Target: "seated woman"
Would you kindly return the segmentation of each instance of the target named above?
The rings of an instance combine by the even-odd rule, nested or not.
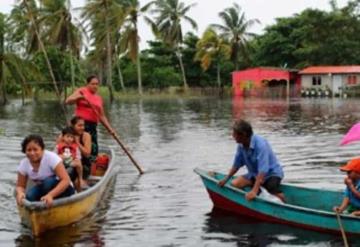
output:
[[[21,205],[24,198],[30,201],[43,201],[47,206],[51,206],[53,202],[53,199],[72,195],[75,191],[71,184],[69,176],[66,171],[61,159],[58,155],[45,149],[44,141],[40,135],[28,135],[22,142],[22,152],[26,154],[26,158],[21,161],[18,170],[18,176],[16,186],[16,199],[18,204]],[[28,178],[30,179],[36,184],[25,193]]]
[[[92,142],[91,135],[87,132],[85,130],[85,120],[80,117],[75,116],[71,120],[71,127],[74,129],[75,133],[75,140],[78,145],[79,148],[81,153],[81,160],[83,167],[83,177],[86,178],[90,175],[91,161],[96,159],[96,155],[93,150],[92,147]]]

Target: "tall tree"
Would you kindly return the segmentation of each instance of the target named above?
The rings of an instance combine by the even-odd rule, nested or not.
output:
[[[40,18],[39,18],[44,30],[43,33],[43,39],[49,44],[57,46],[63,52],[69,52],[71,61],[71,84],[74,89],[75,84],[74,57],[79,58],[82,44],[82,28],[80,23],[74,24],[74,19],[71,13],[71,5],[70,0],[40,0],[41,5],[40,14]]]
[[[124,0],[123,3],[126,13],[126,19],[124,25],[124,30],[121,34],[121,50],[127,52],[132,61],[136,63],[137,67],[138,87],[138,91],[140,95],[143,93],[142,87],[141,62],[140,59],[139,44],[140,38],[138,32],[138,16],[146,12],[149,7],[149,4],[141,8],[138,0]]]
[[[220,31],[225,38],[230,42],[231,46],[231,59],[233,62],[236,70],[238,70],[239,60],[241,54],[246,59],[248,56],[247,51],[247,47],[249,38],[256,36],[254,34],[249,32],[249,28],[250,28],[256,23],[260,22],[256,19],[247,20],[239,5],[234,3],[232,7],[227,8],[219,13],[219,16],[224,24],[212,24],[211,26]]]
[[[193,4],[186,5],[178,0],[157,0],[149,3],[155,6],[151,12],[156,15],[154,21],[147,19],[152,25],[155,35],[162,40],[167,44],[174,50],[179,62],[182,74],[184,88],[187,89],[188,87],[185,70],[182,58],[181,46],[183,42],[182,21],[186,21],[190,24],[192,28],[197,29],[197,25],[195,21],[191,18],[188,15],[189,10],[195,5]]]
[[[221,63],[225,60],[230,59],[231,49],[230,45],[211,28],[208,28],[204,33],[201,39],[197,43],[197,52],[195,56],[195,60],[201,61],[202,68],[206,71],[210,66],[213,62],[216,63],[217,77],[217,82],[219,89],[222,85],[221,82]]]
[[[64,106],[61,101],[61,98],[60,91],[57,85],[53,71],[52,67],[50,62],[43,42],[42,41],[38,25],[34,13],[35,13],[39,10],[38,9],[35,2],[30,0],[17,0],[22,7],[26,10],[26,17],[31,24],[34,30],[35,35],[40,49],[44,55],[49,72],[52,81],[54,86],[55,92],[59,100],[63,110],[66,119],[66,110]]]
[[[106,51],[106,79],[109,90],[110,96],[110,100],[113,101],[114,97],[114,90],[112,80],[112,63],[114,51],[114,39],[115,35],[120,29],[123,24],[124,18],[124,9],[121,3],[121,0],[87,0],[87,4],[83,7],[81,17],[88,21],[90,26],[91,36],[94,42],[95,49],[97,54],[101,57],[102,52]]]
[[[7,82],[10,77],[14,82],[20,82],[22,90],[22,100],[24,104],[24,90],[26,86],[26,82],[27,78],[34,75],[38,78],[40,78],[35,68],[32,64],[25,60],[21,58],[16,54],[12,52],[7,51],[5,43],[6,35],[10,32],[7,25],[6,16],[0,13],[0,90],[2,93],[2,104],[7,104],[6,88]]]

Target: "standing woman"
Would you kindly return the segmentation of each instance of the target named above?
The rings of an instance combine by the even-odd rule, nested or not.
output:
[[[70,179],[67,173],[60,157],[55,153],[45,150],[45,146],[42,137],[37,135],[28,135],[22,142],[22,152],[26,154],[26,158],[21,161],[18,170],[18,176],[16,186],[16,199],[18,204],[21,205],[24,198],[30,201],[43,201],[47,206],[51,206],[54,198],[69,196],[75,192],[70,183]],[[25,192],[28,179],[31,179],[35,184],[32,188]]]
[[[100,95],[97,94],[99,86],[99,80],[96,76],[92,75],[87,78],[87,85],[78,89],[66,99],[65,104],[76,104],[75,115],[85,120],[85,131],[91,135],[92,148],[91,153],[92,158],[96,158],[98,152],[97,129],[97,124],[100,122],[106,127],[113,136],[115,133],[108,120],[104,112],[103,105],[103,101]]]

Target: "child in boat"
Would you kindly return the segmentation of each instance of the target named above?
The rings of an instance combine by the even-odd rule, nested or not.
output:
[[[348,213],[355,216],[360,216],[360,158],[354,159],[350,161],[344,166],[339,170],[347,172],[347,176],[344,180],[345,185],[346,183],[345,196],[341,205],[334,207],[334,211],[339,213],[343,212]]]
[[[78,145],[75,140],[75,132],[72,127],[67,127],[62,130],[62,136],[56,146],[55,151],[62,159],[65,166],[68,171],[72,166],[76,171],[76,177],[71,175],[72,180],[75,180],[77,178],[76,184],[75,185],[78,192],[81,188],[86,187],[86,183],[83,179],[83,169],[81,161],[81,154]]]

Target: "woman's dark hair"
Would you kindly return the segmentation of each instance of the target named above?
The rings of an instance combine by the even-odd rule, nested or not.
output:
[[[62,134],[63,136],[67,134],[72,135],[76,135],[76,134],[73,128],[71,127],[64,127],[66,128],[62,129]]]
[[[74,126],[81,120],[85,120],[83,118],[76,116],[74,116],[70,121],[71,125]]]
[[[235,121],[233,125],[233,129],[236,133],[246,135],[244,136],[251,137],[253,133],[253,132],[251,124],[244,120],[240,119],[239,119]]]
[[[45,147],[45,145],[43,139],[40,135],[36,135],[32,134],[33,135],[27,135],[29,136],[25,137],[21,144],[23,154],[24,152],[25,154],[27,145],[31,142],[33,142],[37,144],[41,147],[42,151]]]
[[[99,78],[95,75],[91,75],[87,77],[86,80],[87,84],[90,83],[91,80],[95,78],[97,79]]]

